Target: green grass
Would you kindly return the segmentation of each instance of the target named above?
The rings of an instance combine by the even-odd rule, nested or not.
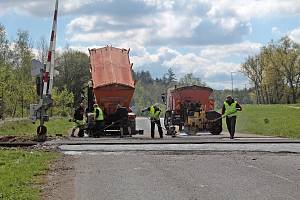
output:
[[[40,195],[41,191],[38,187],[44,182],[44,176],[48,168],[51,161],[58,158],[59,154],[57,153],[37,151],[12,150],[8,150],[0,149],[0,199],[4,199],[19,200],[24,199],[29,200],[41,199]]]
[[[31,137],[36,135],[36,130],[38,125],[38,121],[36,124],[32,124],[30,120],[23,120],[19,121],[8,121],[3,124],[0,124],[0,136],[29,136]],[[54,119],[50,119],[50,121],[46,123],[46,125],[48,132],[48,136],[54,136],[57,134],[67,135],[70,128],[72,128],[73,124],[73,123],[69,122],[67,118],[58,118]]]
[[[300,104],[293,105],[242,105],[243,111],[238,114],[237,128],[237,132],[244,133],[251,133],[263,135],[277,136],[282,137],[296,138],[300,138]]]

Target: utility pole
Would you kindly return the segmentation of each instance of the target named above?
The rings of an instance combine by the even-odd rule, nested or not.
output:
[[[232,91],[231,94],[233,98],[233,73],[234,73],[236,72],[231,72],[231,87],[232,85],[231,89]]]
[[[24,115],[24,110],[23,112],[24,108],[23,110],[24,106],[24,95],[22,94],[21,98],[21,102],[22,106],[21,104],[22,108],[21,113],[23,119]]]

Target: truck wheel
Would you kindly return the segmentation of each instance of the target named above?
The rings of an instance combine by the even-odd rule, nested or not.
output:
[[[171,122],[171,112],[170,111],[166,111],[165,114],[164,121],[164,125],[167,130],[169,130],[169,126]]]
[[[79,129],[78,136],[79,137],[84,137],[84,129]]]
[[[184,131],[186,134],[190,134],[190,127],[188,126],[184,126]]]
[[[213,135],[220,135],[221,131],[222,133],[222,127],[221,129],[219,128],[214,128],[208,131]]]
[[[219,135],[222,131],[222,121],[220,120],[221,122],[218,121],[214,123],[210,123],[209,126],[208,131],[213,135]]]
[[[45,142],[47,138],[47,130],[46,126],[42,125],[40,125],[37,129],[37,141],[40,142]]]
[[[182,125],[179,125],[179,131],[182,131],[183,130]]]
[[[222,131],[222,118],[221,120],[222,115],[219,113],[215,111],[210,111],[206,112],[206,119],[210,121],[208,122],[207,126],[207,130],[212,134],[215,135],[219,135]],[[215,121],[216,120],[218,121]]]

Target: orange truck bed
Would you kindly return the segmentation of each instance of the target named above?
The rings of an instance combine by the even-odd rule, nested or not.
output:
[[[129,58],[129,50],[116,48],[108,46],[101,48],[89,50],[90,56],[90,67],[93,83],[93,88],[97,103],[103,108],[105,113],[108,114],[115,112],[117,104],[119,104],[125,107],[129,108],[130,103],[134,93],[135,87],[135,82],[132,75],[132,65]]]

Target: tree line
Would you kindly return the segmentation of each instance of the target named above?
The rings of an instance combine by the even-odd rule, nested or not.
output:
[[[242,65],[242,72],[252,81],[254,88],[234,89],[234,96],[241,104],[262,103],[295,103],[299,98],[299,81],[300,77],[299,68],[300,63],[299,54],[299,45],[286,37],[277,42],[271,42],[262,48],[260,53],[254,56],[249,56]],[[0,112],[4,112],[7,117],[27,117],[30,104],[38,102],[38,98],[36,92],[35,79],[31,75],[31,61],[36,56],[43,64],[47,61],[48,42],[43,38],[33,44],[28,31],[19,30],[13,40],[8,40],[4,26],[0,24]],[[67,47],[61,52],[57,52],[55,60],[56,64],[56,71],[54,79],[54,86],[52,94],[54,101],[54,105],[50,111],[50,115],[68,116],[72,113],[74,108],[85,98],[85,93],[87,84],[91,77],[89,70],[89,60],[88,55],[82,52]],[[180,78],[177,78],[172,68],[169,68],[167,72],[160,78],[154,78],[149,71],[141,71],[133,72],[134,79],[137,80],[135,92],[132,102],[132,108],[137,114],[141,114],[142,109],[155,103],[160,103],[164,109],[161,94],[166,93],[167,89],[174,86],[199,85],[205,86],[208,85],[198,77],[191,73],[187,73]],[[231,94],[231,90],[215,90],[214,95],[217,109],[221,107],[227,94]],[[37,53],[33,54],[33,46],[37,48]]]
[[[299,88],[300,84],[300,46],[288,37],[284,37],[276,42],[272,41],[268,44],[262,47],[259,53],[253,56],[249,56],[241,66],[242,72],[250,79],[254,86],[254,90],[255,102],[258,104],[266,104],[289,103],[297,103],[300,97],[300,92]]]
[[[30,104],[39,102],[36,92],[35,78],[31,76],[32,60],[35,56],[33,52],[33,42],[32,42],[28,31],[19,30],[16,35],[16,38],[11,41],[9,40],[4,26],[0,24],[0,116],[4,115],[6,117],[27,117],[29,114],[29,110]],[[66,48],[63,53],[56,55],[57,75],[55,76],[54,89],[53,87],[52,97],[54,101],[54,105],[50,112],[51,115],[67,116],[72,112],[74,105],[81,94],[83,84],[89,80],[89,60],[86,54]],[[44,38],[42,38],[36,44],[38,52],[37,58],[46,65],[48,46]]]
[[[142,115],[142,109],[155,103],[160,103],[163,110],[164,110],[163,102],[161,97],[163,93],[166,93],[167,89],[176,85],[179,86],[196,85],[200,85],[204,86],[207,84],[200,79],[200,78],[195,76],[191,73],[186,74],[181,78],[177,80],[175,73],[172,68],[169,68],[167,72],[160,78],[152,78],[150,71],[145,71],[133,72],[134,79],[138,81],[137,82],[132,104],[133,109],[138,115]]]

